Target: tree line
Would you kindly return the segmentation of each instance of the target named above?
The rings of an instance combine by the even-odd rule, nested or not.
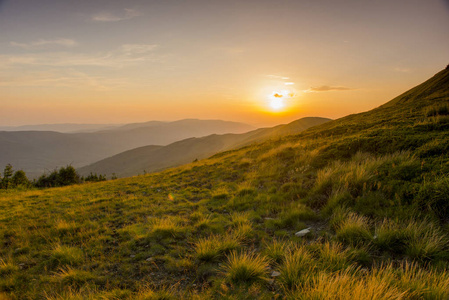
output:
[[[88,176],[84,177],[79,175],[73,166],[69,165],[65,167],[61,167],[59,170],[55,170],[48,174],[42,174],[39,178],[32,181],[27,178],[26,173],[22,170],[14,171],[11,164],[7,164],[4,169],[2,175],[0,172],[0,189],[23,188],[29,188],[33,187],[40,188],[59,187],[88,182],[95,182],[106,181],[107,179],[105,175],[99,175],[91,172]]]

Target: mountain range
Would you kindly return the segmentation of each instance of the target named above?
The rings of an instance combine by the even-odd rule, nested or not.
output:
[[[208,120],[187,119],[171,122],[164,122],[154,121],[143,123],[130,124],[94,132],[72,133],[65,133],[50,131],[0,131],[0,167],[10,163],[17,169],[23,169],[31,178],[53,169],[71,164],[75,167],[80,167],[134,148],[149,145],[166,145],[186,138],[207,136],[211,134],[240,133],[246,132],[255,128],[247,124],[217,120]]]
[[[246,133],[238,134],[227,134],[221,135],[215,134],[204,137],[184,139],[165,146],[155,146],[153,145],[141,147],[124,152],[102,160],[92,164],[78,169],[80,175],[87,175],[92,172],[109,176],[114,174],[120,177],[132,176],[146,172],[152,172],[157,171],[191,162],[194,160],[206,158],[216,153],[227,150],[248,145],[254,143],[276,138],[283,136],[299,133],[311,127],[319,125],[329,121],[331,119],[315,117],[308,117],[297,120],[285,125],[280,125],[270,128],[261,128]]]

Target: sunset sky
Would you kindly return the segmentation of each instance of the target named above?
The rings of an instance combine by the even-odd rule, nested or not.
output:
[[[306,116],[318,116],[336,118],[374,108],[427,79],[449,63],[449,0],[225,0],[120,0],[0,0],[0,125],[16,125],[50,123],[122,123],[191,118],[232,120],[262,126],[284,123]]]

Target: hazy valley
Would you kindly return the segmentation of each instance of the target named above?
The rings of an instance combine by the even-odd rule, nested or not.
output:
[[[75,167],[80,167],[133,148],[150,145],[166,145],[186,138],[206,136],[212,134],[235,133],[242,133],[254,129],[252,126],[240,123],[215,120],[201,120],[188,119],[172,122],[159,122],[155,121],[118,126],[111,129],[87,133],[63,133],[51,131],[0,131],[0,165],[12,164],[17,169],[22,169],[33,178],[60,167],[71,165]],[[33,128],[41,129],[38,126]]]

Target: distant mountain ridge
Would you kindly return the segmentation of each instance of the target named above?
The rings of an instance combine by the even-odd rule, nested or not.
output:
[[[39,175],[46,171],[69,164],[78,167],[89,164],[124,151],[147,145],[166,145],[186,138],[206,136],[211,134],[238,133],[246,132],[255,129],[248,124],[217,120],[204,120],[189,119],[170,122],[161,122],[157,121],[127,125],[116,128],[90,133],[62,133],[50,131],[0,131],[0,167],[10,163],[17,169],[22,169],[32,177]]]
[[[93,132],[101,130],[106,130],[113,129],[124,125],[120,124],[88,124],[66,123],[61,123],[59,124],[42,124],[32,125],[10,126],[0,126],[0,131],[53,131],[63,133]]]
[[[196,159],[203,159],[219,152],[235,148],[270,139],[292,134],[296,134],[314,126],[330,121],[331,119],[315,117],[308,117],[297,120],[285,125],[280,125],[270,128],[264,128],[258,129],[242,134],[229,134],[219,135],[215,134],[199,138],[191,138],[175,142],[164,147],[152,146],[146,146],[126,151],[84,167],[78,169],[79,173],[83,175],[87,175],[91,172],[109,176],[113,174],[122,177],[136,175],[140,173],[157,171],[191,162]]]

